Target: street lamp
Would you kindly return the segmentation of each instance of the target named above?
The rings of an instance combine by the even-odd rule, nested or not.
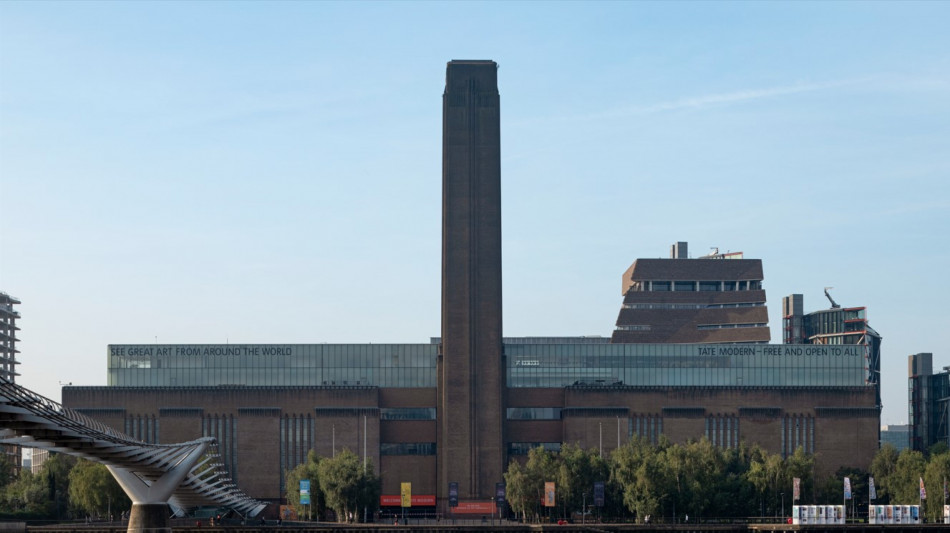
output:
[[[782,505],[782,518],[784,522],[785,517],[784,498],[784,492],[781,493]]]

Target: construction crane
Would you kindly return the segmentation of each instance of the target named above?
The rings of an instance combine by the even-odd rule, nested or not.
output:
[[[832,297],[829,292],[829,290],[833,289],[833,287],[825,287],[824,289],[824,293],[825,295],[831,303],[832,309],[836,309],[840,308],[840,306]]]

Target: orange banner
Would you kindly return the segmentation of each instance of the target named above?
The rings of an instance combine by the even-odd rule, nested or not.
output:
[[[545,482],[544,501],[544,507],[555,507],[555,482]]]

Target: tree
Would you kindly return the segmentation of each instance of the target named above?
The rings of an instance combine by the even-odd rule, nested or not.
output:
[[[285,474],[286,499],[300,517],[307,516],[307,511],[313,510],[318,517],[325,508],[325,504],[322,491],[319,482],[319,465],[321,458],[314,450],[310,450],[306,461]],[[300,493],[299,488],[301,480],[309,480],[311,488],[311,500],[310,509],[300,503]]]
[[[896,470],[899,454],[895,447],[890,443],[886,443],[879,450],[872,460],[870,471],[875,480],[875,485],[878,502],[885,504],[890,502],[891,490],[891,484],[896,481],[892,478]]]
[[[928,497],[924,502],[928,521],[936,522],[943,517],[943,506],[950,498],[946,498],[945,492],[950,482],[950,451],[935,455],[931,455],[925,470],[924,479]]]
[[[18,514],[36,515],[47,514],[49,505],[48,490],[47,484],[42,476],[35,476],[28,470],[21,470],[20,475],[5,487],[3,496],[5,510]]]
[[[927,451],[926,456],[928,459],[933,456],[941,455],[945,453],[950,452],[950,447],[946,442],[942,441],[938,441],[929,447]]]
[[[57,453],[51,453],[48,458],[43,464],[39,476],[46,480],[48,492],[48,503],[47,512],[57,518],[65,518],[69,512],[69,472],[78,460],[75,456]]]
[[[15,480],[15,469],[13,463],[7,458],[6,454],[0,453],[0,491],[2,491],[7,485]]]
[[[785,487],[791,485],[784,483],[788,477],[783,459],[777,453],[756,458],[751,461],[747,475],[747,479],[756,488],[761,504],[759,511],[764,516],[777,515],[780,504],[780,494]]]
[[[787,475],[786,479],[785,492],[788,497],[789,505],[794,505],[793,496],[794,478],[800,479],[800,502],[815,501],[814,494],[814,466],[815,460],[813,455],[805,453],[803,448],[798,447],[792,455],[786,458],[786,465]]]
[[[70,505],[88,515],[107,516],[129,510],[131,506],[131,502],[109,471],[104,465],[81,458],[70,471],[68,475],[69,485],[68,489]]]
[[[559,475],[559,465],[555,456],[540,446],[529,450],[528,459],[523,467],[516,461],[512,461],[505,475],[507,497],[513,511],[522,514],[523,519],[527,520],[528,516],[537,516],[541,514],[544,488],[544,482],[556,482]],[[556,496],[556,501],[562,496]],[[556,494],[560,494],[560,488]]]
[[[556,481],[558,503],[562,510],[562,515],[569,516],[573,510],[582,510],[585,504],[592,505],[594,483],[598,481],[606,481],[609,475],[609,468],[605,459],[591,450],[585,450],[579,446],[569,444],[562,447],[557,456],[558,470]]]
[[[919,500],[919,482],[924,473],[926,466],[926,462],[922,453],[914,450],[906,449],[899,454],[895,470],[889,481],[889,486],[891,494],[891,503],[905,505],[917,504]]]
[[[362,508],[375,510],[377,506],[381,489],[380,478],[373,473],[372,465],[368,463],[364,466],[358,456],[349,450],[344,448],[343,452],[331,458],[325,458],[319,461],[317,469],[320,487],[324,497],[327,507],[334,510],[338,520],[345,520],[351,512],[358,517]]]
[[[533,514],[536,507],[536,502],[533,489],[528,482],[528,476],[525,468],[516,460],[512,460],[509,464],[508,468],[504,474],[506,486],[506,495],[511,509],[514,513],[522,515],[522,520],[526,521],[529,511]]]
[[[655,447],[642,437],[635,437],[624,445],[614,451],[611,477],[622,489],[624,506],[641,520],[648,515],[654,515],[661,510],[662,501],[669,498],[670,476],[669,470],[658,457],[669,445],[665,438],[661,437],[659,445]]]

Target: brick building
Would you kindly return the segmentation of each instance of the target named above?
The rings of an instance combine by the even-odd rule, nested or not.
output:
[[[863,346],[769,345],[761,261],[720,257],[694,260],[676,256],[668,260],[638,260],[624,276],[625,299],[614,338],[502,338],[501,307],[500,149],[497,66],[491,61],[453,61],[448,64],[443,105],[443,287],[441,337],[421,344],[277,345],[109,345],[107,387],[64,387],[62,403],[144,441],[173,442],[214,435],[237,484],[252,497],[278,502],[285,493],[282,473],[303,461],[310,448],[327,457],[345,447],[377,464],[383,483],[382,505],[397,504],[401,482],[411,482],[413,495],[424,508],[447,512],[448,485],[458,483],[460,506],[454,511],[487,514],[506,465],[537,445],[556,450],[567,442],[608,452],[638,435],[655,441],[662,434],[677,442],[706,437],[719,446],[734,447],[743,441],[759,443],[771,452],[789,454],[799,447],[817,454],[819,473],[832,472],[841,466],[867,467],[878,446],[879,406],[876,382],[867,381],[870,362]],[[651,325],[646,336],[620,325]],[[676,326],[666,331],[668,319],[653,313],[678,317]]]

